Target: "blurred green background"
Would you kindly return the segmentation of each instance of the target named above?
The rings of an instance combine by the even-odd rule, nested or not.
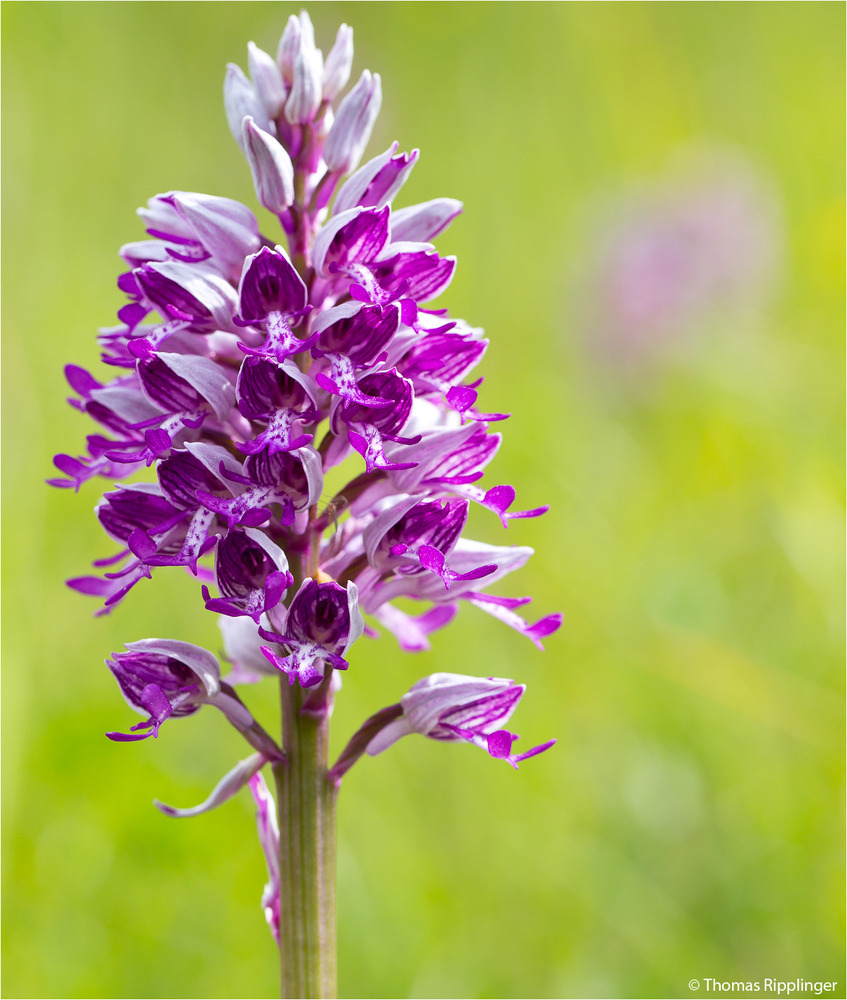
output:
[[[438,242],[460,265],[443,304],[489,334],[482,407],[514,412],[485,483],[515,482],[523,507],[550,502],[550,515],[502,530],[491,515],[473,518],[477,538],[533,545],[538,554],[501,592],[536,595],[537,616],[563,609],[566,623],[543,652],[471,607],[420,656],[401,654],[390,636],[356,646],[334,721],[338,749],[362,719],[435,669],[518,678],[530,687],[514,722],[526,745],[557,735],[559,746],[515,771],[470,748],[410,738],[349,773],[339,804],[340,993],[349,997],[688,997],[688,980],[837,979],[843,997],[842,446],[844,7],[839,3],[479,3],[318,3],[309,8],[325,52],[342,20],[356,30],[356,66],[382,73],[385,101],[370,153],[396,139],[423,156],[398,205],[447,194],[464,200],[466,212]],[[198,820],[169,821],[150,806],[154,796],[181,806],[200,801],[243,750],[216,712],[169,724],[154,744],[110,745],[102,733],[134,722],[102,660],[125,641],[162,634],[220,649],[215,623],[189,576],[164,570],[109,617],[93,619],[93,603],[62,585],[113,549],[91,514],[101,482],[74,494],[44,487],[55,451],[77,452],[89,425],[65,405],[64,363],[98,366],[95,329],[115,322],[119,244],[143,236],[134,208],[166,189],[198,190],[255,203],[250,176],[226,127],[220,93],[225,62],[245,64],[248,39],[273,52],[287,16],[298,9],[275,3],[7,3],[3,4],[5,651],[3,693],[4,997],[269,997],[277,994],[276,956],[258,904],[266,875],[247,795]],[[593,342],[593,316],[615,296],[596,276],[618,212],[633,211],[648,232],[678,157],[700,148],[731,150],[768,206],[765,291],[707,296],[675,317],[672,332],[626,361]],[[274,692],[251,689],[247,702],[272,723]]]

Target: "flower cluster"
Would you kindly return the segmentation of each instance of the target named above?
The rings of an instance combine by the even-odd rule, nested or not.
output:
[[[213,654],[175,639],[134,642],[108,662],[125,697],[146,721],[109,738],[125,741],[157,736],[162,722],[213,703],[246,736],[256,752],[225,777],[204,805],[188,810],[162,809],[176,816],[208,809],[248,783],[258,801],[262,839],[271,860],[275,827],[260,769],[283,753],[246,710],[233,686],[272,675],[311,691],[326,710],[352,645],[364,632],[375,635],[364,614],[392,633],[404,650],[428,649],[430,634],[450,622],[464,601],[524,634],[536,646],[562,623],[557,613],[529,623],[517,611],[530,600],[493,595],[486,589],[526,562],[533,550],[516,545],[496,546],[462,537],[471,503],[487,509],[502,522],[544,514],[546,507],[514,511],[515,490],[509,485],[477,486],[502,439],[491,427],[507,417],[478,408],[481,380],[472,374],[489,346],[481,331],[429,304],[451,284],[456,258],[440,255],[431,243],[461,211],[461,203],[445,197],[395,210],[392,205],[419,156],[396,145],[359,167],[381,103],[380,77],[367,71],[338,103],[352,65],[352,30],[343,24],[325,60],[305,13],[288,21],[275,58],[250,43],[248,75],[230,65],[224,87],[226,118],[251,170],[257,198],[283,232],[265,235],[250,208],[228,198],[178,191],[157,195],[139,212],[150,238],[120,248],[126,270],[117,281],[126,298],[115,325],[100,332],[102,359],[117,375],[105,383],[76,365],[66,368],[75,406],[101,425],[82,456],[57,455],[58,486],[77,488],[94,475],[121,481],[152,465],[157,480],[118,485],[103,495],[95,514],[120,551],[94,564],[104,572],[68,581],[71,587],[102,600],[101,613],[115,607],[135,585],[161,566],[180,566],[200,579],[205,607],[219,615],[232,672],[224,683]],[[331,773],[337,779],[365,750],[375,754],[405,733],[470,742],[513,765],[552,744],[514,755],[512,734],[502,728],[524,692],[510,681],[439,673],[420,682],[399,702],[364,723]],[[325,496],[324,476],[338,466],[351,470],[345,486]],[[394,603],[403,597],[423,603],[422,613],[413,616]],[[265,904],[272,926],[275,903],[271,883]]]

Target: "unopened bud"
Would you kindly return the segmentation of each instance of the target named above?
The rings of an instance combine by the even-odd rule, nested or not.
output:
[[[256,125],[252,118],[248,116],[243,120],[243,149],[251,169],[254,185],[259,202],[269,211],[280,214],[294,202],[293,173],[293,167],[288,154],[280,143],[267,132]]]
[[[304,124],[312,120],[320,107],[322,99],[322,81],[323,69],[321,53],[313,47],[301,42],[301,47],[295,60],[292,88],[285,103],[285,118],[291,124]]]
[[[248,42],[248,64],[251,78],[256,91],[270,118],[276,118],[282,109],[286,96],[285,89],[280,70],[274,59],[266,52],[256,46],[253,42]]]
[[[353,54],[353,29],[343,23],[338,30],[336,40],[325,61],[323,77],[323,96],[325,100],[332,101],[346,85],[349,79],[352,66]]]
[[[289,86],[292,84],[294,75],[294,65],[300,45],[300,22],[297,16],[291,15],[281,37],[277,52],[277,63],[281,72],[284,83]]]
[[[228,123],[235,140],[243,147],[242,121],[247,116],[251,116],[258,126],[270,132],[272,128],[269,116],[256,90],[240,68],[234,64],[228,64],[224,84],[224,104]]]
[[[324,158],[329,171],[345,173],[354,168],[360,160],[368,141],[381,105],[382,96],[380,76],[365,70],[357,84],[346,96],[340,106],[324,147]]]

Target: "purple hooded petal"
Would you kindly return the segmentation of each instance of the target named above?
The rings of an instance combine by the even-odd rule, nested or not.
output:
[[[432,488],[473,482],[481,478],[484,469],[497,452],[503,438],[498,434],[488,434],[484,427],[475,423],[468,423],[460,427],[434,431],[422,435],[421,441],[415,445],[392,444],[387,451],[392,460],[399,461],[412,455],[419,461],[412,471],[391,474],[398,488],[406,492],[411,492],[425,484]],[[413,432],[417,427],[414,408],[406,429]]]
[[[282,248],[278,245],[274,250],[264,247],[245,261],[239,289],[238,316],[242,323],[263,323],[273,312],[289,317],[305,308],[307,300],[306,286]]]
[[[216,582],[222,598],[206,601],[207,609],[230,615],[248,615],[258,624],[262,614],[279,603],[284,593],[293,582],[285,553],[262,532],[249,528],[231,530],[216,546]]]
[[[314,353],[342,353],[355,365],[362,367],[372,363],[387,346],[400,328],[400,309],[395,303],[385,306],[349,302],[324,312],[313,325],[313,330],[320,335]]]
[[[351,643],[360,635],[363,623],[355,599],[357,591],[354,583],[349,584],[347,590],[334,582],[320,583],[314,580],[305,580],[290,605],[285,627],[288,638],[302,642],[317,642],[324,648],[343,655]]]
[[[380,255],[388,243],[390,210],[387,205],[380,209],[366,208],[355,208],[333,217],[316,235],[312,252],[313,265],[318,273],[327,276],[334,273],[333,269],[371,262]]]
[[[388,399],[393,404],[387,408],[381,404],[376,406],[346,401],[339,407],[338,417],[350,426],[359,430],[363,425],[367,425],[379,431],[382,436],[393,436],[402,429],[410,413],[414,392],[411,383],[392,370],[368,375],[358,381],[358,386],[364,394],[381,400]]]
[[[194,510],[199,506],[196,495],[198,491],[229,496],[229,491],[225,486],[219,475],[214,475],[201,460],[189,450],[184,451],[172,451],[170,455],[157,465],[157,474],[162,492],[175,507],[184,511]]]
[[[313,380],[288,361],[278,364],[262,357],[247,357],[242,364],[238,377],[237,388],[238,406],[241,413],[249,419],[270,419],[277,410],[283,409],[295,412],[314,409],[316,388]]]
[[[140,530],[144,532],[155,533],[166,530],[183,517],[183,512],[167,500],[154,484],[139,484],[128,487],[120,487],[115,491],[105,494],[97,508],[98,519],[110,536],[119,541],[126,543],[134,530]]]
[[[146,639],[124,644],[125,648],[136,658],[135,666],[140,669],[141,657],[165,657],[170,660],[169,669],[175,670],[181,679],[184,673],[179,665],[185,667],[195,675],[201,684],[206,696],[213,697],[220,691],[220,668],[216,657],[205,649],[194,644],[179,640],[161,639]],[[127,654],[113,654],[117,658]]]
[[[398,367],[404,376],[410,379],[423,390],[447,391],[454,384],[465,378],[485,355],[489,340],[475,336],[473,331],[460,333],[436,331],[421,338],[415,343]]]
[[[440,257],[434,249],[425,244],[390,244],[382,260],[372,268],[376,281],[391,298],[409,297],[419,303],[429,301],[442,293],[451,283],[456,267],[456,257]],[[404,249],[419,246],[426,249]]]

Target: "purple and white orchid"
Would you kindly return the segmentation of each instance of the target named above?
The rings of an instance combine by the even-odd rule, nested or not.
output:
[[[226,118],[251,171],[259,203],[272,214],[265,232],[248,207],[226,198],[178,191],[155,195],[139,213],[149,237],[120,248],[125,271],[117,281],[126,298],[114,326],[101,331],[102,361],[117,373],[105,384],[78,366],[65,369],[76,407],[100,424],[83,456],[57,455],[57,486],[77,488],[94,476],[123,480],[152,466],[145,482],[116,485],[98,503],[96,516],[119,550],[94,563],[103,573],[68,581],[73,588],[101,599],[107,613],[140,581],[169,565],[196,576],[204,606],[217,615],[233,670],[223,681],[216,656],[189,642],[161,639],[135,641],[107,662],[128,702],[145,720],[109,739],[132,743],[158,736],[163,723],[214,704],[255,751],[227,774],[204,803],[187,810],[158,805],[169,816],[191,816],[215,807],[248,784],[257,803],[259,831],[270,875],[261,904],[281,951],[293,996],[331,995],[327,968],[309,968],[291,941],[315,933],[314,955],[326,949],[332,863],[326,858],[340,777],[365,753],[380,753],[405,734],[470,743],[513,766],[553,746],[552,740],[516,755],[513,734],[504,728],[526,688],[509,680],[437,672],[365,722],[333,768],[326,759],[328,723],[341,669],[357,673],[349,652],[360,636],[377,634],[364,615],[389,630],[404,650],[424,650],[464,603],[493,616],[537,645],[562,624],[558,613],[529,624],[515,611],[530,601],[488,591],[533,555],[525,545],[498,546],[463,536],[471,503],[495,514],[492,525],[543,515],[546,505],[515,511],[512,485],[477,486],[500,444],[499,424],[507,415],[477,408],[482,379],[473,375],[489,346],[481,331],[432,304],[450,285],[457,263],[430,244],[461,211],[461,203],[445,197],[398,209],[392,207],[420,154],[391,147],[359,167],[381,104],[381,80],[367,71],[332,110],[352,71],[352,30],[344,24],[324,61],[306,12],[289,19],[275,58],[250,43],[248,76],[231,64],[223,86]],[[278,745],[256,722],[234,687],[271,677],[281,680],[284,736]],[[273,768],[283,826],[260,771]],[[352,468],[347,482],[325,495],[325,477]],[[322,884],[312,901],[296,886]],[[422,605],[418,615],[397,604],[410,599]],[[309,865],[323,872],[315,883],[303,874]]]

